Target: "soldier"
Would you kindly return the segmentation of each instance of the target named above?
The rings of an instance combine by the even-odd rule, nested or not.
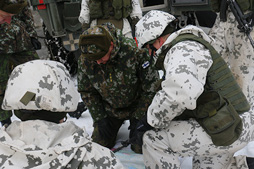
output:
[[[0,83],[0,104],[2,104],[4,93],[10,72],[15,66],[24,62],[38,58],[38,56],[35,50],[40,48],[40,43],[37,39],[37,34],[34,27],[34,24],[31,12],[28,8],[26,0],[1,0],[0,5],[0,63],[1,61],[0,72],[1,76]],[[0,108],[0,121],[2,125],[11,123],[10,118],[12,113],[9,111],[5,111]]]
[[[142,16],[142,13],[140,5],[139,0],[86,0],[82,0],[81,12],[80,13],[79,20],[82,25],[83,29],[84,30],[85,30],[91,26],[99,25],[103,23],[109,22],[113,23],[115,27],[122,30],[123,34],[127,37],[132,38],[134,34],[135,30],[135,26],[138,21]]]
[[[124,120],[130,120],[130,138],[132,134],[137,122],[145,113],[155,93],[157,81],[159,77],[158,72],[153,69],[149,64],[150,59],[146,51],[137,48],[134,40],[123,36],[120,29],[115,28],[113,24],[107,23],[102,26],[97,26],[87,29],[80,37],[79,43],[82,54],[79,60],[78,83],[78,89],[84,102],[88,108],[94,121],[94,130],[92,134],[93,141],[112,149],[115,144],[117,134]],[[141,147],[134,145],[131,147],[136,153],[141,153]]]
[[[55,61],[43,60],[36,60],[27,62],[16,67],[11,74],[7,86],[2,107],[4,110],[15,110],[15,114],[23,121],[14,121],[7,127],[2,127],[0,133],[0,168],[39,168],[43,169],[48,168],[73,168],[92,169],[105,168],[109,169],[113,168],[122,169],[124,168],[120,162],[110,150],[91,141],[85,129],[77,126],[72,122],[64,122],[67,111],[74,111],[77,107],[80,96],[68,71],[63,64]]]
[[[223,1],[217,1],[212,2],[212,9],[216,12],[218,12],[217,17],[215,24],[208,34],[216,40],[212,44],[216,50],[220,53],[223,58],[228,64],[231,70],[242,90],[251,105],[251,110],[254,110],[254,90],[253,86],[254,80],[254,49],[249,40],[246,34],[241,28],[238,23],[236,17],[231,10],[227,5],[223,7]],[[244,14],[250,13],[251,10],[252,13],[247,20],[249,19],[248,23],[251,24],[249,28],[252,29],[254,23],[253,20],[253,11],[254,7],[250,5],[254,5],[252,0],[235,0]],[[247,151],[245,151],[246,155],[253,158],[254,156],[254,152],[248,150],[253,150],[254,141],[246,147]],[[254,33],[252,30],[249,35],[254,39]],[[249,158],[248,161],[252,160],[252,165],[254,168],[254,159]],[[241,155],[245,155],[242,152]],[[250,147],[252,143],[252,148]]]
[[[147,113],[137,125],[134,136],[141,139],[136,141],[136,143],[142,144],[142,136],[144,144],[142,148],[145,165],[148,168],[180,168],[179,157],[193,157],[193,168],[247,168],[247,164],[245,158],[239,157],[233,158],[234,153],[246,145],[253,137],[254,124],[251,120],[251,113],[248,102],[234,78],[226,63],[210,44],[211,40],[200,28],[190,25],[179,30],[175,29],[177,24],[175,17],[166,12],[153,10],[145,15],[136,25],[136,29],[137,40],[140,48],[143,47],[148,48],[149,52],[154,58],[156,68],[164,70],[164,79],[161,84],[161,89],[157,92],[148,109]]]

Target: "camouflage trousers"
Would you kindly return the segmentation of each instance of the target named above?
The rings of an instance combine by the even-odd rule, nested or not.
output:
[[[242,89],[250,104],[252,109],[254,109],[254,89],[252,86],[254,82],[254,49],[251,44],[247,36],[237,28],[238,24],[232,12],[228,12],[227,18],[227,22],[220,22],[219,14],[213,27],[210,31],[209,35],[213,37],[216,40],[212,44],[215,48],[221,55],[226,62],[227,62],[239,85]],[[250,32],[250,36],[254,39],[254,31]]]
[[[124,120],[114,118],[110,117],[111,123],[114,128],[111,129],[112,135],[115,136],[109,139],[105,138],[100,135],[98,125],[97,126],[95,122],[94,125],[94,129],[92,135],[93,142],[95,142],[101,145],[110,149],[111,149],[115,146],[116,142],[116,140],[118,132],[124,121]],[[139,145],[135,144],[133,144],[132,143],[131,148],[134,152],[141,154],[142,153],[142,149]],[[130,123],[132,122],[130,119]],[[131,137],[132,135],[128,136]],[[130,133],[132,133],[131,131]]]
[[[40,59],[35,51],[25,51],[23,52],[8,54],[1,54],[0,57],[0,64],[1,62],[0,71],[0,105],[2,105],[4,94],[9,76],[14,67],[20,64],[22,64],[28,61],[36,59]],[[12,115],[11,111],[5,111],[0,108],[0,121],[4,120],[12,116]]]
[[[254,80],[254,49],[250,43],[249,39],[243,32],[239,32],[239,30],[237,27],[238,24],[232,12],[228,12],[227,17],[227,22],[220,22],[219,14],[215,23],[209,34],[215,39],[214,43],[212,44],[215,48],[222,56],[229,66],[243,92],[249,101],[251,110],[254,111],[254,90],[253,86]],[[244,154],[250,157],[254,157],[254,151],[248,151],[248,146],[247,146]],[[250,32],[250,36],[254,39],[254,31]],[[254,142],[250,143],[254,145]]]
[[[200,125],[193,119],[186,121],[171,121],[168,128],[157,131],[152,130],[148,131],[144,134],[143,141],[143,152],[144,162],[147,169],[176,169],[180,168],[180,157],[193,157],[193,168],[198,168],[225,169],[229,168],[232,169],[247,168],[246,158],[243,156],[234,157],[234,153],[245,146],[251,140],[253,140],[254,129],[254,125],[250,123],[253,118],[249,112],[246,112],[240,115],[243,122],[243,131],[240,137],[234,143],[229,146],[215,146],[212,142],[211,138],[206,133]]]

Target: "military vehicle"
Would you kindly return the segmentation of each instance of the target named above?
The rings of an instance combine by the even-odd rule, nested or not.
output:
[[[67,68],[73,76],[77,73],[77,59],[80,55],[80,51],[78,47],[79,36],[82,32],[81,24],[78,19],[80,13],[81,5],[82,0],[30,0],[30,4],[32,5],[33,9],[37,11],[41,17],[43,21],[43,28],[45,36],[45,43],[48,49],[50,59],[62,62]],[[210,11],[210,0],[143,0],[139,0],[143,13],[147,12],[154,9],[160,10],[167,11],[174,15],[178,17],[179,21],[179,27],[182,27],[188,24],[199,25],[206,27],[211,27],[215,19],[216,15]],[[204,16],[203,11],[206,11],[205,17],[207,17],[200,22],[199,16]],[[204,22],[210,22],[210,25]],[[200,11],[202,15],[198,15]]]
[[[75,75],[77,71],[77,59],[80,55],[80,51],[78,47],[79,37],[82,32],[81,24],[78,20],[79,15],[81,7],[81,0],[30,0],[30,4],[32,5],[33,9],[37,11],[41,17],[43,21],[43,28],[45,36],[45,43],[48,49],[49,53],[50,59],[53,60],[59,61],[65,65],[69,71],[71,75]]]
[[[140,0],[140,2],[141,8],[144,14],[148,11],[153,10],[161,10],[169,12],[178,18],[179,22],[179,27],[183,27],[189,24],[210,28],[212,27],[215,21],[217,14],[211,11],[211,0],[156,0],[158,1],[150,0]]]

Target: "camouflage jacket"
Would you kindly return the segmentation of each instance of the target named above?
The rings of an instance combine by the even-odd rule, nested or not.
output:
[[[29,8],[25,7],[22,12],[18,14],[13,16],[10,24],[5,23],[1,24],[0,25],[0,53],[15,53],[19,52],[33,49],[33,47],[30,40],[30,37],[37,37],[37,34],[34,27],[34,23],[32,14]]]
[[[161,82],[162,89],[157,92],[152,102],[147,111],[148,117],[148,123],[152,126],[156,128],[167,128],[172,120],[177,116],[181,114],[187,109],[191,110],[195,109],[197,104],[197,100],[204,90],[204,86],[206,83],[206,79],[207,73],[211,66],[213,62],[210,52],[205,46],[198,42],[189,40],[185,40],[176,44],[166,52],[165,57],[163,64],[165,72],[165,80]],[[188,26],[175,32],[170,35],[162,46],[156,52],[156,57],[153,57],[156,61],[161,54],[164,54],[163,51],[166,50],[167,45],[175,39],[179,35],[188,33],[193,34],[197,36],[202,38],[208,42],[211,42],[211,39],[205,34],[203,30],[195,26]]]
[[[110,150],[91,141],[85,129],[80,128],[72,122],[66,122],[59,124],[49,122],[41,120],[30,120],[25,122],[15,121],[7,128],[4,127],[0,128],[0,168],[26,168],[49,169],[49,168],[60,169],[64,168],[69,169],[96,169],[100,168],[111,169],[122,169],[124,168],[120,162]]]
[[[82,57],[80,59],[78,77],[78,89],[82,96],[83,101],[85,102],[95,122],[109,115],[121,119],[133,117],[139,119],[147,110],[147,108],[156,92],[159,76],[157,71],[151,66],[149,64],[150,57],[146,51],[137,48],[134,40],[124,37],[119,29],[111,29],[111,33],[113,38],[114,48],[111,54],[110,60],[104,65],[99,65],[94,61],[90,61]]]

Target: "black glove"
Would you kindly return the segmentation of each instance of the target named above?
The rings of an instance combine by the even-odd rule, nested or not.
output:
[[[110,139],[114,137],[113,133],[111,132],[113,127],[115,127],[112,124],[112,123],[108,117],[105,118],[100,120],[96,122],[95,121],[95,125],[99,126],[98,127],[99,133],[101,137],[108,139]]]
[[[130,140],[132,138],[136,128],[137,124],[139,121],[139,120],[135,118],[131,118],[130,120],[130,124],[128,128],[129,131],[130,129],[129,135]]]
[[[79,102],[77,108],[74,112],[70,112],[68,113],[70,116],[75,118],[78,119],[80,118],[83,112],[87,110],[87,108],[84,103],[85,102]]]
[[[83,23],[82,26],[82,31],[83,31],[87,30],[90,26],[91,25],[87,23]]]
[[[2,126],[8,127],[11,123],[11,119],[10,118],[6,118],[8,119],[1,121]]]
[[[147,121],[147,115],[144,116],[139,120],[137,124],[134,132],[132,138],[130,138],[130,143],[133,144],[139,144],[137,145],[142,146],[143,142],[143,136],[146,131],[153,129],[153,127],[148,124]]]
[[[39,40],[34,37],[30,37],[31,41],[32,44],[35,50],[37,50],[41,49],[41,44]]]

